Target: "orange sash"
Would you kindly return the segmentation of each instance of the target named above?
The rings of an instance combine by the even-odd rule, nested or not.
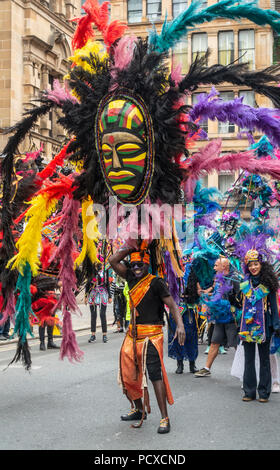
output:
[[[146,359],[148,343],[150,340],[157,349],[160,358],[163,381],[165,386],[167,401],[171,406],[174,402],[163,360],[163,338],[162,325],[136,325],[137,332],[136,347],[137,363],[139,367],[139,370],[136,369],[136,365],[134,359],[134,350],[135,338],[133,334],[133,329],[132,325],[129,325],[129,329],[124,340],[120,353],[119,381],[128,399],[132,402],[140,398],[144,398],[143,416],[146,408],[148,413],[150,413],[149,397],[147,388],[146,367]]]
[[[139,281],[133,288],[129,290],[129,293],[131,301],[131,308],[136,308],[148,291],[150,287],[150,285],[152,281],[156,276],[154,276],[150,274],[148,274],[148,275],[141,279]]]

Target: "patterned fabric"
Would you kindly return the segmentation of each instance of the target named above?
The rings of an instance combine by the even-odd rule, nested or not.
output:
[[[138,366],[138,374],[134,359],[132,325],[129,325],[129,329],[124,340],[121,350],[120,355],[119,382],[122,386],[124,392],[129,399],[134,401],[135,400],[143,397],[146,388],[147,391],[146,368],[146,356],[148,341],[151,341],[158,351],[161,363],[162,376],[166,391],[167,400],[170,405],[174,403],[174,402],[163,361],[163,334],[161,325],[137,325],[137,329],[136,350]]]
[[[95,286],[90,292],[88,299],[89,304],[92,305],[92,304],[99,305],[104,304],[102,305],[107,305],[108,301],[108,293],[106,288],[102,286]]]
[[[239,285],[241,290],[245,296],[245,298],[242,315],[239,336],[243,341],[260,343],[265,342],[266,338],[265,331],[265,299],[269,293],[269,291],[265,286],[261,285],[253,289],[251,282],[247,281]]]
[[[195,361],[198,355],[198,340],[197,327],[196,312],[196,308],[192,306],[188,307],[180,305],[180,307],[186,335],[184,346],[180,346],[177,339],[173,340],[174,334],[176,330],[176,324],[171,314],[169,317],[170,322],[170,326],[168,329],[168,357],[177,360],[182,360]]]

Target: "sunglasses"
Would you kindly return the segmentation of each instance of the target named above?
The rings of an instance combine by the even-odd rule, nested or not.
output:
[[[144,262],[132,262],[134,263],[130,263],[132,264],[130,265],[132,269],[134,269],[138,267],[138,268],[142,268],[144,266]]]

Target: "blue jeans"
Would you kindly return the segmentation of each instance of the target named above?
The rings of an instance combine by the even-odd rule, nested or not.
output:
[[[9,334],[10,326],[10,317],[8,317],[7,321],[2,325],[0,327],[0,335],[7,335]],[[4,315],[0,314],[0,320],[4,317],[2,316]]]

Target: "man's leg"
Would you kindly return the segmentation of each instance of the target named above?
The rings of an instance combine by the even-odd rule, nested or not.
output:
[[[209,376],[211,375],[210,370],[211,367],[218,354],[220,345],[223,343],[225,334],[225,329],[223,324],[215,324],[214,326],[211,343],[209,350],[207,359],[206,364],[206,366],[194,374],[195,377],[204,377]]]
[[[220,344],[215,343],[211,343],[207,359],[206,364],[206,368],[208,368],[210,370],[211,367],[218,354],[219,350],[219,348]]]
[[[161,414],[162,418],[166,418],[168,417],[167,408],[167,404],[165,386],[163,380],[152,381],[157,401]]]

